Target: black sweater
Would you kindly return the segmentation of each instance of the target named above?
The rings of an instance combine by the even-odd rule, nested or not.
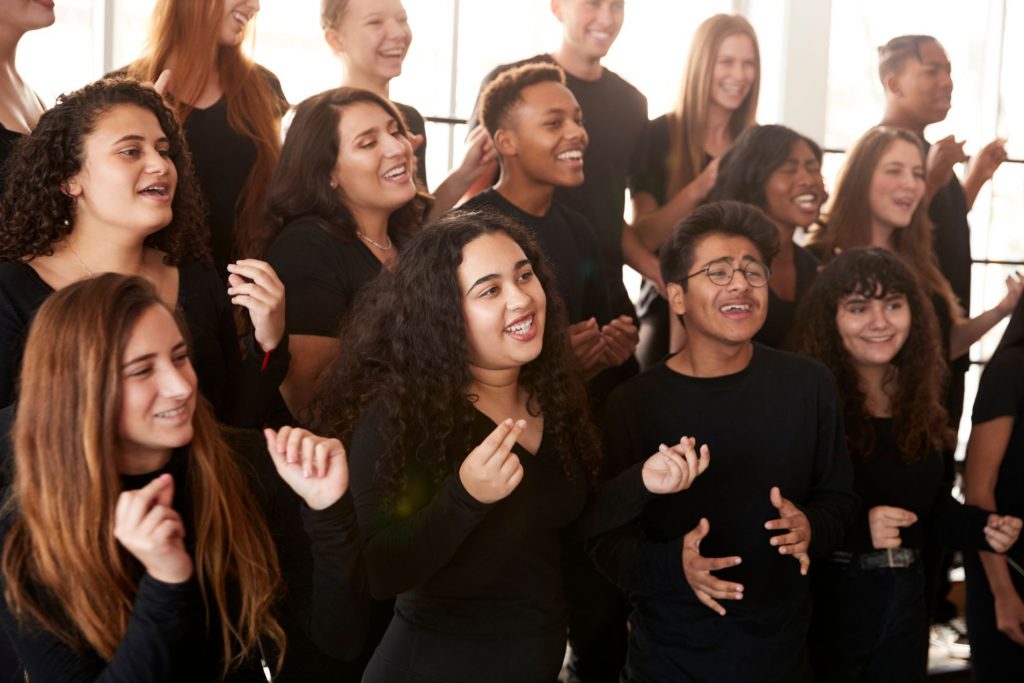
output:
[[[275,612],[288,637],[285,664],[278,681],[333,681],[340,659],[354,658],[363,642],[368,599],[351,496],[347,495],[322,512],[309,509],[276,473],[261,435],[253,433],[233,436],[244,459],[240,464],[249,478],[276,545],[286,590]],[[166,584],[143,574],[124,638],[108,663],[93,651],[79,652],[48,633],[28,629],[15,622],[4,601],[0,606],[0,619],[31,679],[51,683],[90,681],[130,681],[134,683],[218,681],[223,661],[218,616],[205,613],[195,577],[182,584]],[[125,490],[140,488],[164,472],[174,475],[176,489],[174,505],[183,518],[190,552],[193,548],[195,529],[191,511],[187,451],[179,449],[163,469],[149,474],[123,477]],[[225,679],[230,683],[262,682],[266,680],[256,655]],[[274,660],[268,643],[263,643],[269,663]]]
[[[812,529],[811,554],[828,553],[838,542],[856,510],[835,385],[827,369],[815,361],[756,345],[749,366],[737,374],[712,378],[686,377],[661,364],[625,383],[610,397],[606,412],[606,454],[614,468],[632,464],[654,453],[660,443],[673,443],[686,434],[711,447],[711,466],[688,490],[652,500],[634,523],[590,539],[589,548],[599,567],[628,593],[633,610],[627,671],[631,680],[799,681],[809,677],[804,643],[810,610],[808,585],[793,557],[778,554],[763,523],[779,517],[768,496],[773,485],[806,513]],[[742,565],[715,573],[721,578],[744,584],[743,600],[724,602],[728,615],[720,617],[698,601],[684,577],[681,560],[682,539],[705,516],[711,530],[700,546],[703,557],[742,556]]]

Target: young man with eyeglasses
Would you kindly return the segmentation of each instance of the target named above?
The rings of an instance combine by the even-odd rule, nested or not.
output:
[[[795,682],[811,680],[806,641],[811,610],[807,573],[812,557],[829,553],[857,511],[835,383],[827,369],[817,361],[752,343],[766,316],[768,264],[778,249],[777,230],[761,210],[736,202],[717,202],[700,207],[684,220],[661,250],[661,266],[671,310],[683,320],[689,340],[685,349],[619,387],[607,402],[606,457],[626,467],[682,429],[710,447],[711,466],[687,491],[647,502],[641,516],[629,525],[589,540],[588,548],[597,565],[628,594],[633,610],[624,681],[667,681]]]

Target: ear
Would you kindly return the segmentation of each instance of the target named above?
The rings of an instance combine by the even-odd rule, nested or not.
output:
[[[516,134],[512,131],[499,128],[496,132],[494,138],[494,143],[496,151],[503,157],[507,157],[517,156],[518,144],[518,139]]]
[[[670,309],[676,315],[684,315],[686,310],[685,299],[685,293],[680,283],[666,283],[666,292]]]
[[[342,40],[337,31],[332,27],[324,30],[324,38],[333,53],[337,54],[344,51]]]
[[[898,73],[890,73],[884,80],[884,86],[887,93],[896,96],[902,96],[902,89],[900,83],[900,78]]]
[[[561,6],[561,0],[551,0],[550,7],[552,12],[559,22],[563,21]]]
[[[82,192],[82,188],[78,178],[78,174],[72,176],[61,183],[61,191],[67,196],[75,198],[81,196]]]

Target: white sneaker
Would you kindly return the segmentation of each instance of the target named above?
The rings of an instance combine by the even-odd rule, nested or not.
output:
[[[966,626],[963,618],[958,617],[948,622],[931,625],[929,635],[929,641],[931,646],[945,651],[950,658],[966,660],[970,658],[970,646]]]

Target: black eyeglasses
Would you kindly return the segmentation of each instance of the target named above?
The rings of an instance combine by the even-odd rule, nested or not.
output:
[[[688,275],[683,279],[690,279],[704,272],[713,284],[724,287],[730,285],[736,272],[741,272],[751,287],[762,287],[767,284],[770,274],[770,269],[764,264],[758,261],[747,261],[742,267],[734,268],[729,263],[722,261],[716,261]]]

